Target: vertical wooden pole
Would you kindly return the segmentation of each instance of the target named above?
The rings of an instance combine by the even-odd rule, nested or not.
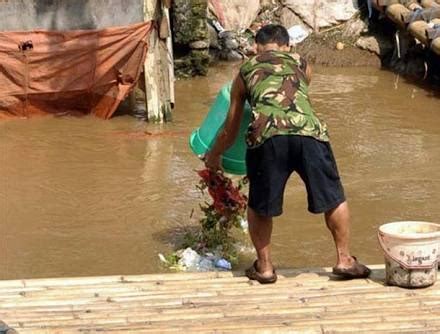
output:
[[[149,121],[158,122],[162,122],[163,120],[160,110],[159,95],[157,84],[157,75],[156,71],[158,59],[158,34],[157,29],[153,29],[150,35],[147,55],[144,67],[147,110],[147,116]],[[144,0],[144,21],[157,20],[158,0]]]
[[[164,10],[168,23],[169,28],[170,26],[170,33],[167,39],[168,58],[169,78],[169,86],[170,84],[169,93],[169,99],[171,104],[174,105],[175,103],[175,97],[174,84],[175,82],[174,63],[173,49],[172,38],[171,26],[170,19],[169,8],[168,8],[164,6]]]
[[[165,42],[160,39],[158,29],[153,29],[150,35],[149,46],[147,54],[147,58],[144,66],[146,93],[147,112],[148,120],[154,122],[161,123],[170,119],[171,105],[174,101],[174,76],[172,46],[172,40],[171,33]],[[161,0],[144,0],[144,17],[145,21],[153,20],[157,22],[161,14],[166,15],[169,24],[169,10],[163,5]]]

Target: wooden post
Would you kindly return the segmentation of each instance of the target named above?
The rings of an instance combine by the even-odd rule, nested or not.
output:
[[[175,97],[174,84],[175,80],[174,65],[174,59],[173,50],[172,35],[171,28],[170,29],[170,33],[167,39],[167,47],[168,51],[167,53],[168,57],[169,79],[170,91],[169,89],[170,95],[170,97],[169,95],[171,105],[174,106],[175,102]],[[171,27],[169,9],[169,8],[164,5],[164,11],[168,22],[168,26]]]
[[[171,98],[174,87],[174,81],[170,72],[169,63],[173,66],[173,61],[172,52],[167,49],[172,48],[171,33],[166,42],[162,41],[159,37],[159,33],[157,29],[153,29],[150,35],[149,43],[146,61],[144,66],[147,115],[149,121],[154,122],[161,123],[170,119],[172,103],[174,98]],[[164,6],[160,0],[144,0],[144,20],[147,21],[153,20],[157,22],[162,14],[168,15],[168,9]]]

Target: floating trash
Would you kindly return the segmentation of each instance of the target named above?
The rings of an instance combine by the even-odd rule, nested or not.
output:
[[[233,228],[243,232],[247,231],[248,227],[247,221],[243,218],[247,204],[247,198],[241,191],[242,187],[247,183],[245,179],[242,180],[235,186],[231,179],[222,173],[212,171],[206,169],[197,172],[200,177],[200,181],[197,187],[204,195],[206,189],[212,200],[212,203],[205,202],[199,206],[204,216],[199,220],[200,228],[195,231],[193,230],[187,232],[183,238],[182,249],[166,256],[158,254],[160,261],[170,268],[185,271],[201,271],[232,270],[232,264],[238,262],[238,242],[232,235]]]
[[[174,253],[175,257],[171,260],[167,259],[162,253],[158,255],[161,262],[170,266],[173,268],[178,269],[184,271],[201,272],[220,270],[218,269],[227,271],[232,269],[232,264],[227,260],[219,256],[212,253],[208,253],[205,255],[201,255],[191,248],[189,247],[183,250],[180,250]]]
[[[228,261],[222,258],[218,260],[217,260],[215,264],[215,267],[226,270],[231,270],[232,268],[231,263]]]

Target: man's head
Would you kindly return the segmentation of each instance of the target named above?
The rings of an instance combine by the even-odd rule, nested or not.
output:
[[[290,37],[286,29],[282,25],[272,24],[268,25],[264,26],[257,32],[255,39],[257,46],[257,52],[263,52],[271,50],[290,51],[289,42]]]

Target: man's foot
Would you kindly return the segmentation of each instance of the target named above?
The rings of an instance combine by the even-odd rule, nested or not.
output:
[[[258,270],[258,260],[255,260],[253,264],[250,268],[246,269],[245,274],[250,280],[255,280],[259,282],[261,284],[269,284],[274,283],[277,281],[277,277],[276,273],[274,269],[272,269],[272,272],[268,274],[267,272],[260,273]]]
[[[367,267],[359,262],[358,262],[357,258],[353,256],[352,258],[351,265],[346,267],[338,266],[334,267],[332,273],[342,278],[347,279],[366,278],[371,274],[371,270]]]

